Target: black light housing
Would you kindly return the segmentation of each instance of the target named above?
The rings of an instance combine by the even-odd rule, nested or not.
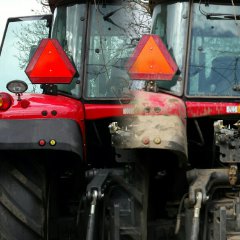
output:
[[[10,81],[7,85],[6,87],[8,90],[9,91],[16,94],[20,94],[25,92],[28,88],[28,86],[24,81],[18,80],[12,80],[14,81]]]

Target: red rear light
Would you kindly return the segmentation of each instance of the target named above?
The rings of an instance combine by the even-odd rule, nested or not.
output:
[[[73,65],[67,56],[57,39],[43,39],[34,54],[27,67],[25,71],[30,80],[34,84],[69,84],[74,76],[76,71]]]
[[[7,93],[5,93],[1,92],[0,95],[0,110],[6,110],[10,107],[12,103],[12,99],[10,95]]]

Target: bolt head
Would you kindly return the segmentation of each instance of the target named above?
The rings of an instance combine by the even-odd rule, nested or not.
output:
[[[161,142],[161,141],[160,137],[156,137],[154,140],[155,145],[156,144],[160,144]]]
[[[148,145],[150,143],[150,139],[148,137],[144,137],[142,140],[142,142],[144,145]]]

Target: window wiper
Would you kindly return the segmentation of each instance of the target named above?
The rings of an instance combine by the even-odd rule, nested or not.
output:
[[[240,20],[240,15],[227,14],[219,13],[209,13],[205,15],[207,19],[214,20],[232,20],[237,19],[235,20]]]
[[[121,7],[108,13],[103,16],[103,19],[106,21],[117,12],[123,8]]]

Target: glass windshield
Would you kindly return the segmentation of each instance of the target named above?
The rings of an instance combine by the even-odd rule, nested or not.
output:
[[[239,6],[207,4],[199,4],[195,3],[194,5],[192,19],[192,30],[191,43],[190,60],[189,65],[187,94],[191,96],[223,96],[227,97],[236,96],[240,96],[240,29],[239,20],[240,8]]]
[[[0,58],[0,91],[8,92],[6,86],[9,81],[16,80],[23,80],[28,84],[28,88],[27,92],[38,93],[43,92],[39,85],[32,84],[25,73],[26,67],[41,39],[49,37],[49,19],[46,17],[28,17],[24,18],[16,18],[10,19],[7,26],[5,38],[3,40]]]
[[[83,24],[84,25],[86,21],[85,17],[86,9],[85,4],[76,4],[67,6],[59,7],[55,10],[54,15],[53,23],[52,38],[56,38],[59,41],[69,58],[72,62],[78,72],[70,84],[58,84],[58,91],[71,95],[75,97],[80,97],[80,83],[81,81],[79,73],[81,71],[82,63],[81,65],[82,57]]]
[[[123,96],[128,93],[130,80],[126,70],[126,64],[143,33],[148,33],[150,30],[150,16],[146,9],[134,2],[123,1],[118,3],[93,5],[91,6],[90,37],[87,51],[88,53],[88,59],[86,68],[86,79],[85,94],[87,98],[118,98]]]
[[[170,91],[178,95],[182,93],[183,83],[182,79],[184,78],[183,73],[184,75],[183,67],[186,39],[187,34],[188,14],[188,2],[182,2],[181,3],[163,4],[159,5],[154,8],[153,17],[153,22],[152,33],[159,35],[167,48],[169,52],[172,56],[178,67],[178,71],[173,80],[169,81],[157,81],[158,87],[165,90]]]

